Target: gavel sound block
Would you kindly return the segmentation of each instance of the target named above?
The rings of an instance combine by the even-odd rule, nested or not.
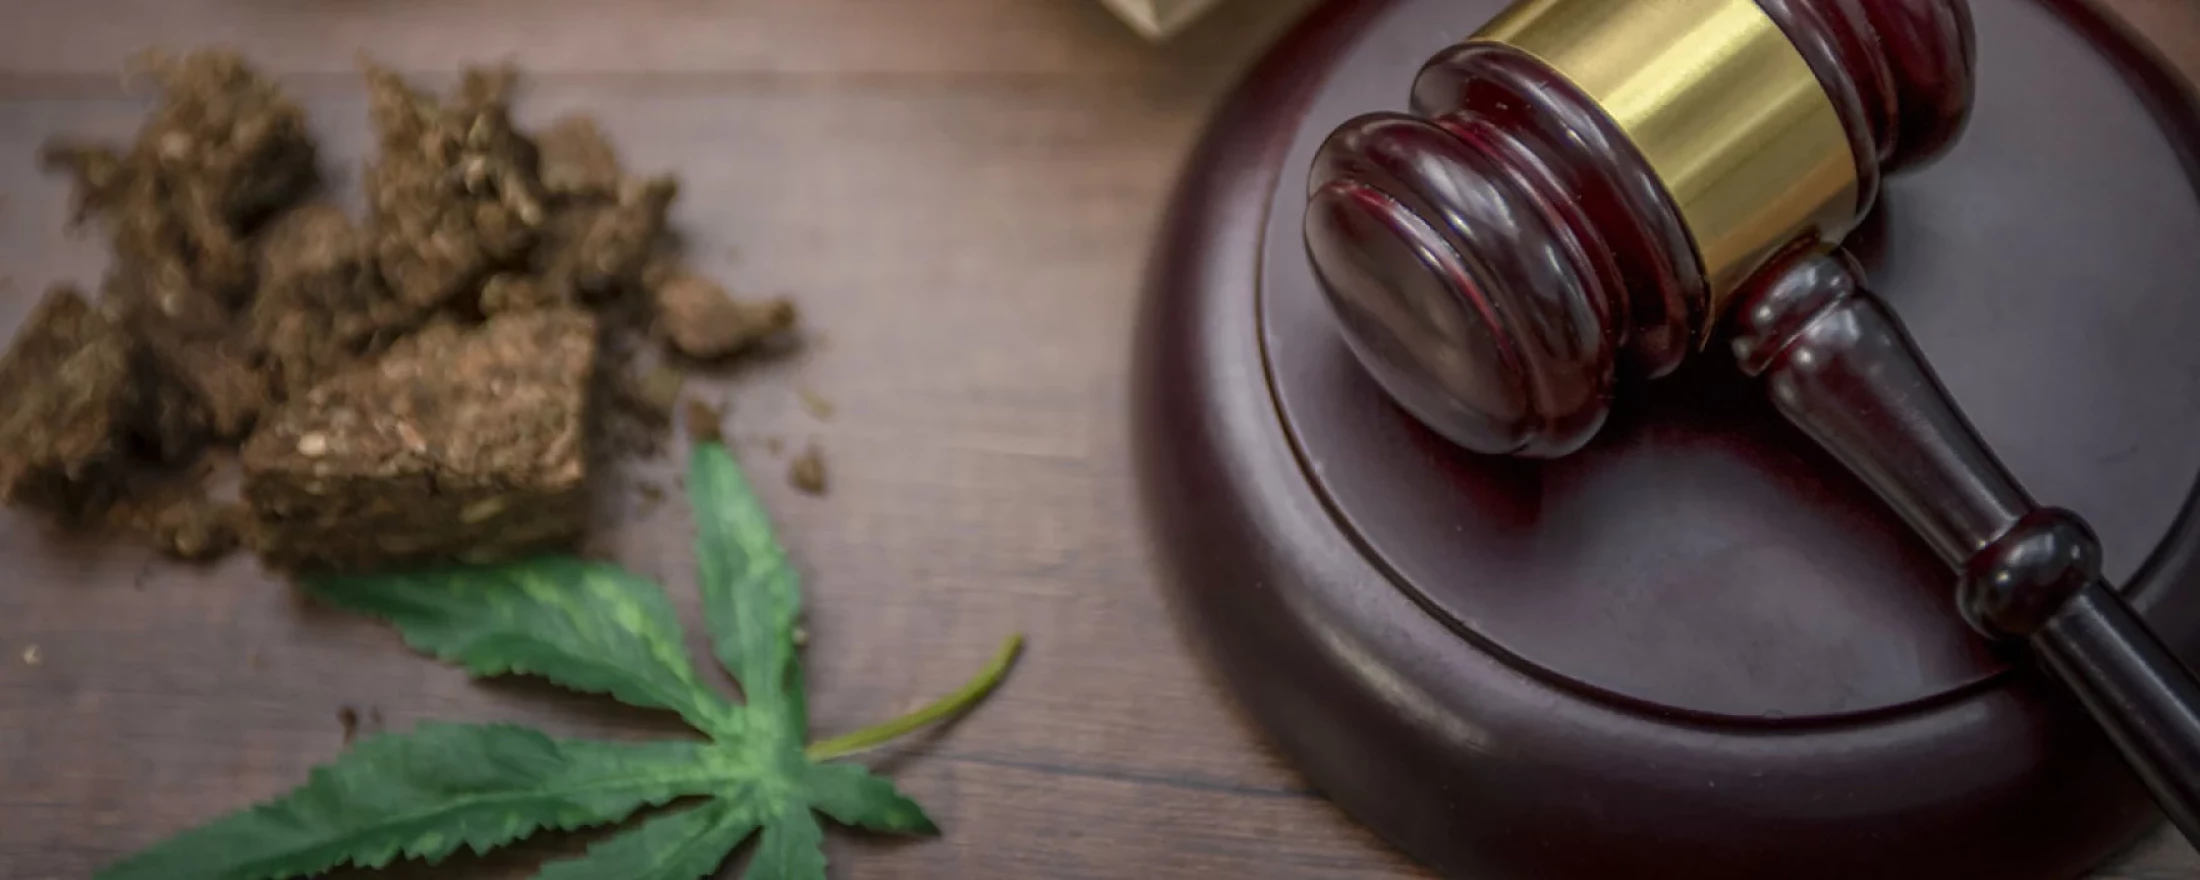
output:
[[[1961,7],[1935,2],[1340,0],[1320,9],[1262,63],[1215,121],[1194,159],[1160,240],[1141,328],[1136,412],[1147,504],[1187,627],[1275,742],[1321,790],[1408,852],[1458,876],[2074,877],[2159,819],[2137,774],[2074,693],[2100,704],[2127,658],[2056,649],[2025,580],[2082,613],[2062,648],[2145,632],[2189,658],[2200,647],[2200,523],[2187,514],[2200,458],[2200,126],[2190,91],[2092,8],[2072,0],[1973,4],[1975,35],[1960,22],[1841,19]],[[1625,55],[1625,45],[1560,58],[1572,82],[1462,39],[1481,30],[1562,57],[1569,24],[1522,14],[1605,7],[1644,20],[1614,32],[1691,38],[1755,73],[1735,84],[1792,137],[1692,167],[1754,131],[1750,118],[1659,129],[1655,108],[1588,66]],[[1780,109],[1797,81],[1847,69],[1825,105]],[[1737,174],[1793,198],[1725,199]]]

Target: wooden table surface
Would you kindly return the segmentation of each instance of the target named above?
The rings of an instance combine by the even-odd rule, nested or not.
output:
[[[126,55],[148,46],[235,45],[307,100],[331,167],[353,182],[367,139],[357,53],[442,83],[461,62],[512,59],[530,73],[519,110],[523,123],[586,108],[606,123],[631,167],[683,175],[675,216],[699,265],[744,290],[796,296],[816,336],[798,355],[697,383],[733,400],[732,426],[809,581],[813,728],[828,736],[908,708],[960,683],[1010,630],[1029,633],[1029,651],[1006,687],[971,718],[894,754],[891,770],[946,828],[944,839],[906,844],[832,834],[835,877],[1404,877],[1417,870],[1334,810],[1269,751],[1195,659],[1158,591],[1134,505],[1125,421],[1131,324],[1148,240],[1172,180],[1211,105],[1308,0],[1238,0],[1170,45],[1147,46],[1089,0],[11,0],[0,36],[0,327],[12,328],[49,282],[96,282],[106,257],[98,239],[64,234],[64,183],[35,171],[36,146],[57,134],[127,135],[147,104],[116,77]],[[243,557],[204,571],[161,562],[137,551],[57,538],[10,512],[0,529],[0,879],[76,878],[172,832],[290,788],[343,747],[339,712],[351,708],[371,731],[431,720],[519,719],[576,735],[662,736],[665,720],[527,682],[480,683],[407,650],[387,627],[305,605]],[[699,620],[686,561],[686,513],[677,499],[653,509],[629,492],[610,544],[634,567],[665,576],[692,630]],[[2189,75],[2200,79],[2200,7],[2187,0],[2113,0]],[[831,461],[831,493],[812,499],[787,488],[767,438],[816,439]],[[2102,877],[2200,877],[2200,857],[2165,832],[2149,838]],[[523,876],[543,855],[578,850],[575,839],[399,876]],[[836,404],[829,420],[804,411],[803,388]],[[670,482],[674,465],[660,460],[627,474]]]

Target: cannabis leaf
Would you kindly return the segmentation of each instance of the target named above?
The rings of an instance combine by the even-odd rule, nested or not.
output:
[[[1021,646],[1013,636],[992,663],[963,688],[901,719],[807,746],[806,696],[795,632],[801,609],[799,582],[752,487],[721,442],[698,443],[690,461],[689,494],[697,525],[698,578],[714,653],[742,685],[744,700],[736,704],[704,686],[682,646],[678,621],[661,588],[616,566],[566,557],[307,580],[304,589],[330,603],[387,619],[413,647],[480,675],[529,674],[636,706],[676,712],[710,741],[629,744],[556,739],[522,726],[433,723],[364,740],[287,794],[176,835],[103,871],[97,880],[272,880],[313,874],[348,864],[378,869],[401,857],[437,862],[464,847],[479,852],[516,842],[543,828],[566,830],[614,823],[680,799],[702,799],[655,815],[639,826],[593,846],[581,857],[546,866],[536,880],[695,880],[712,872],[745,840],[757,838],[745,878],[823,878],[821,813],[840,823],[883,833],[933,835],[939,831],[922,809],[887,780],[856,764],[824,763],[880,744],[971,707],[1000,682]]]

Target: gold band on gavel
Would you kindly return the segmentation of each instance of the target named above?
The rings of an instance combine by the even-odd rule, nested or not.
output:
[[[1522,0],[1469,39],[1504,44],[1540,59],[1593,99],[1647,161],[1688,226],[1711,291],[1704,330],[1708,331],[1735,287],[1776,250],[1808,234],[1836,242],[1854,224],[1858,195],[1855,158],[1833,102],[1793,44],[1754,0]]]

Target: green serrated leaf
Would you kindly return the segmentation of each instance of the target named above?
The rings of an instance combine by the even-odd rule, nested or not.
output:
[[[547,557],[498,565],[451,566],[411,572],[313,578],[304,584],[310,592],[341,607],[386,618],[401,630],[409,645],[482,675],[533,674],[584,692],[604,693],[633,706],[674,710],[701,727],[724,715],[732,708],[701,684],[683,646],[677,617],[660,587],[618,567],[565,557]]]
[[[590,847],[585,856],[552,864],[536,876],[535,880],[693,880],[712,874],[725,859],[759,825],[756,808],[745,799],[724,798],[651,820],[641,827]]]
[[[653,583],[613,566],[557,557],[506,564],[312,580],[307,589],[338,606],[381,616],[399,627],[410,645],[484,676],[523,672],[639,706],[675,710],[714,741],[633,745],[557,740],[519,726],[429,724],[411,733],[367,739],[284,797],[179,834],[98,875],[98,880],[279,880],[352,864],[378,868],[402,857],[437,861],[464,847],[482,852],[523,838],[541,828],[570,829],[619,821],[639,810],[695,795],[709,802],[659,817],[591,848],[586,856],[546,867],[536,880],[691,880],[708,874],[753,831],[763,832],[745,876],[759,880],[809,880],[824,877],[823,832],[813,809],[851,826],[892,833],[937,834],[921,808],[887,781],[856,765],[820,765],[815,761],[876,746],[967,710],[1000,683],[1022,643],[1015,636],[971,683],[909,715],[805,748],[808,712],[795,630],[801,611],[800,584],[747,480],[722,444],[698,444],[689,481],[697,526],[698,569],[714,653],[740,679],[748,705],[735,707],[702,684],[687,657],[671,604]]]
[[[766,822],[751,861],[742,876],[746,880],[824,880],[827,864],[822,851],[822,829],[808,809],[796,808],[779,813]]]
[[[769,517],[741,469],[721,443],[697,443],[691,457],[688,487],[697,533],[695,548],[700,588],[714,653],[740,682],[750,711],[768,713],[776,732],[798,744],[807,738],[806,698],[793,634],[801,612],[800,582],[776,536]]]
[[[554,739],[522,726],[430,723],[406,734],[381,735],[363,741],[333,762],[314,770],[306,784],[279,798],[179,834],[97,875],[97,880],[263,880],[312,874],[347,863],[379,868],[400,857],[438,861],[466,845],[479,853],[523,838],[543,827],[565,830],[619,821],[641,807],[658,805],[680,796],[713,793],[740,783],[740,768],[710,757],[701,744],[674,742],[620,744]]]
[[[897,834],[936,835],[940,831],[918,804],[904,795],[889,781],[857,764],[812,764],[805,770],[802,785],[811,806],[843,824],[879,832]]]

